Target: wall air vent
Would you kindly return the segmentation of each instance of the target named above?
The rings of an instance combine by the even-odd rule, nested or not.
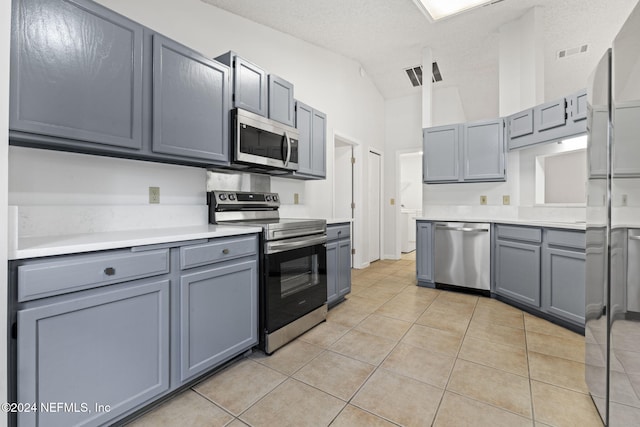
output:
[[[572,56],[587,53],[589,49],[589,45],[588,44],[584,44],[579,46],[560,50],[557,53],[557,59],[563,59]]]
[[[419,65],[417,66],[405,69],[405,71],[413,87],[422,86],[423,82],[423,71],[422,66]],[[433,61],[432,66],[432,82],[434,83],[442,81],[442,77],[437,63]]]

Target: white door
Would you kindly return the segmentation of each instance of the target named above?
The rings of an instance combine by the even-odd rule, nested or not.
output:
[[[381,234],[380,230],[381,218],[381,194],[382,190],[381,175],[381,155],[370,151],[368,155],[368,195],[369,200],[367,214],[369,226],[369,261],[372,262],[381,259]]]

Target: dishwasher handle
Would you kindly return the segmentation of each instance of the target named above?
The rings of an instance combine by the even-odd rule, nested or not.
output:
[[[629,236],[629,240],[640,240],[640,236]]]
[[[455,227],[436,225],[436,229],[439,230],[464,231],[462,232],[488,232],[489,230],[490,229],[482,228],[458,227]]]

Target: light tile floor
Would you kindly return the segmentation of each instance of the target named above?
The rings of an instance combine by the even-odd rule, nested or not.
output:
[[[473,295],[416,287],[414,254],[409,254],[397,261],[377,261],[365,270],[352,270],[352,291],[345,302],[330,310],[327,320],[269,357],[257,352],[235,363],[133,422],[133,426],[361,426],[602,426],[600,419],[588,394],[584,379],[584,337],[492,299]]]

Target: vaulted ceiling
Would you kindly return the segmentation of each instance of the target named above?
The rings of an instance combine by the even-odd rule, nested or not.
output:
[[[435,87],[454,86],[458,88],[468,121],[497,115],[498,93],[498,33],[500,26],[522,16],[533,6],[543,7],[545,79],[545,97],[548,101],[585,86],[588,75],[611,42],[638,0],[506,0],[435,23],[430,22],[411,0],[201,0],[207,3],[351,58],[359,62],[385,98],[407,96],[421,89],[412,87],[403,69],[420,64],[422,49],[427,46],[432,48],[434,59],[438,62],[443,78]],[[557,50],[589,44],[589,49],[586,54],[557,59]]]

